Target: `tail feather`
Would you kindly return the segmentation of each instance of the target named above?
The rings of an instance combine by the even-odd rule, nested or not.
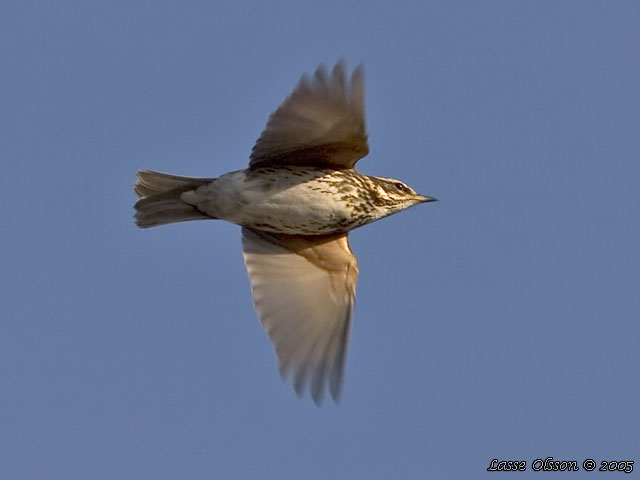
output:
[[[135,216],[137,227],[146,228],[166,224],[192,220],[207,219],[212,218],[186,203],[181,200],[182,193],[190,191],[215,179],[208,179],[177,176],[145,170],[140,170],[137,175],[137,179],[134,185],[134,192],[140,200],[135,205]]]
[[[192,189],[215,180],[213,179],[180,176],[156,172],[148,170],[138,170],[136,182],[134,185],[134,190],[138,198],[142,198],[147,197],[153,194],[161,193],[165,193],[176,188],[190,186]]]

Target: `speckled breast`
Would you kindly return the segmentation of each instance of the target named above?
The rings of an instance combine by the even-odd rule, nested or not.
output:
[[[348,231],[373,220],[371,213],[374,207],[369,198],[370,194],[367,182],[367,177],[352,170],[337,170],[301,167],[267,168],[246,171],[244,195],[248,201],[241,210],[237,223],[254,228],[280,233],[314,235]]]

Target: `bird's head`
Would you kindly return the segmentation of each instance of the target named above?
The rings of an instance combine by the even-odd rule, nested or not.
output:
[[[399,180],[381,177],[369,177],[377,194],[374,200],[378,207],[387,210],[387,215],[400,211],[417,204],[422,203],[437,201],[436,198],[425,196],[419,194],[405,183]]]

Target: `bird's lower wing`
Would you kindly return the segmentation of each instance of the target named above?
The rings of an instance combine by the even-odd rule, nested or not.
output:
[[[275,234],[243,228],[243,253],[251,284],[256,311],[274,346],[282,375],[292,377],[294,387],[299,396],[309,386],[314,401],[319,404],[327,385],[333,398],[337,400],[341,392],[358,273],[357,262],[349,247],[347,235],[317,236],[294,236]]]

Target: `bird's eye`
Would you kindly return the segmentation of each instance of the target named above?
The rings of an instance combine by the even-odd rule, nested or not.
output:
[[[396,189],[401,192],[405,192],[406,190],[406,186],[402,183],[399,182],[395,184]]]

